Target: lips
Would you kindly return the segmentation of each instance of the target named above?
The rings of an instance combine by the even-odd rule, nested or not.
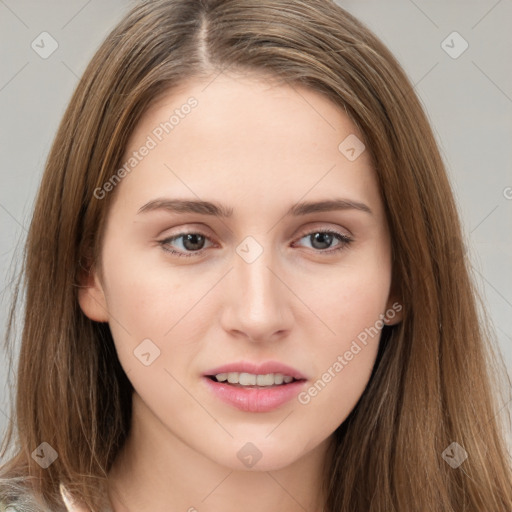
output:
[[[259,364],[244,362],[233,363],[213,368],[203,374],[203,381],[209,391],[217,398],[223,402],[246,412],[258,413],[269,412],[280,407],[294,399],[305,386],[307,381],[306,377],[298,370],[282,363],[271,361]],[[281,374],[294,381],[270,386],[246,386],[224,382],[218,382],[215,376],[221,374],[227,375],[232,374],[245,374],[264,376],[271,374]]]

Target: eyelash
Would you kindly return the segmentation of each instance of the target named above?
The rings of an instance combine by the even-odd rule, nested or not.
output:
[[[342,243],[334,249],[320,250],[314,250],[316,253],[328,256],[338,252],[346,248],[349,244],[353,242],[353,238],[333,230],[326,229],[328,230],[313,230],[302,235],[298,240],[317,233],[328,234],[332,234]],[[202,236],[209,241],[211,241],[207,236],[200,232],[184,232],[165,239],[158,242],[164,251],[179,257],[185,257],[200,256],[206,250],[203,249],[186,253],[169,249],[166,247],[170,242],[190,234],[196,234]]]

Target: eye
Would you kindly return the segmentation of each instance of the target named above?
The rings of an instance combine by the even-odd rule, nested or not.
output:
[[[210,239],[203,234],[196,232],[191,232],[189,233],[181,233],[172,237],[163,240],[159,242],[163,250],[164,250],[174,255],[187,257],[196,256],[202,254],[205,241]],[[169,248],[171,242],[175,241],[181,239],[184,250],[177,251]]]
[[[299,240],[306,239],[310,239],[313,249],[317,249],[317,252],[327,255],[331,255],[347,247],[353,240],[351,237],[333,230],[315,230],[317,231],[312,231],[302,236]],[[334,240],[338,240],[338,244],[334,246],[334,249],[330,249]]]

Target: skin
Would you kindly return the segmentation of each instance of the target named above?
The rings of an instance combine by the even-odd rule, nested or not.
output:
[[[199,103],[117,186],[107,222],[100,265],[93,268],[78,296],[82,310],[93,320],[109,323],[121,363],[134,387],[132,430],[109,475],[114,512],[167,510],[232,512],[242,510],[250,512],[322,510],[321,472],[325,464],[333,432],[351,412],[366,387],[377,353],[379,336],[374,337],[307,405],[295,399],[272,411],[263,413],[243,412],[217,399],[204,384],[202,374],[209,369],[234,361],[280,361],[299,370],[308,378],[302,389],[309,389],[349,348],[360,332],[376,323],[396,300],[391,291],[391,241],[369,150],[351,162],[337,147],[350,133],[364,139],[345,112],[318,93],[304,88],[275,85],[259,76],[221,75],[211,82],[192,81],[164,96],[146,112],[132,135],[125,156],[140,148],[155,128],[193,95]],[[198,199],[216,201],[234,209],[232,217],[223,219],[196,213],[179,214],[163,210],[137,213],[144,204],[158,198]],[[314,201],[341,198],[365,203],[373,213],[352,209],[314,213],[298,217],[285,217],[285,212],[298,201]],[[179,257],[166,252],[159,241],[184,232],[200,233],[207,238],[202,245],[187,245],[183,237],[167,243],[167,248],[191,254],[197,246],[201,256]],[[161,354],[147,367],[133,354],[136,347],[147,337],[159,348]],[[235,250],[250,234],[264,251],[249,264]],[[331,252],[344,243],[335,237],[322,245],[309,235],[332,228],[354,240],[337,252]],[[263,456],[252,468],[245,467],[236,454],[249,441]],[[401,321],[399,312],[388,324]]]

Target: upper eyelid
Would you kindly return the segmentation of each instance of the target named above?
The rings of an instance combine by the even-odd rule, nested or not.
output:
[[[310,233],[326,231],[333,231],[337,232],[341,235],[346,236],[351,238],[353,236],[350,230],[345,227],[334,227],[328,223],[318,221],[313,223],[313,226],[303,228],[299,231],[300,235],[296,235],[302,237]],[[182,230],[170,235],[164,237],[163,240],[166,240],[178,237],[181,235],[192,234],[200,234],[208,238],[212,237],[206,233],[210,231],[210,228],[198,227],[199,228],[192,227],[190,228],[182,228]],[[198,225],[203,226],[203,223]],[[347,233],[343,233],[344,230]]]

